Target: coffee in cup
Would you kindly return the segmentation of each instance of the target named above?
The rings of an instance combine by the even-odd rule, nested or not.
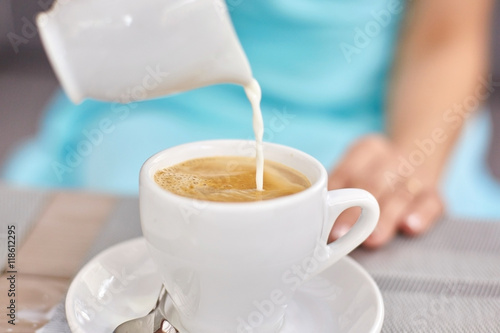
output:
[[[193,159],[159,170],[154,175],[155,182],[165,190],[181,196],[201,200],[224,202],[246,202],[272,199],[297,193],[310,187],[310,181],[301,173],[280,163],[268,160],[264,164],[263,191],[257,191],[255,174],[256,168],[255,158],[239,156],[218,156]]]

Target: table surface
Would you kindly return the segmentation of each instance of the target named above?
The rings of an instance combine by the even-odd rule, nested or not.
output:
[[[0,266],[3,272],[0,281],[0,307],[5,309],[11,299],[15,299],[16,309],[15,327],[8,323],[9,318],[3,315],[0,321],[0,332],[33,332],[47,324],[54,315],[54,309],[62,300],[73,278],[85,262],[109,246],[140,235],[138,201],[137,197],[122,197],[78,191],[47,191],[13,188],[0,184],[0,202],[1,230]],[[500,332],[500,221],[479,221],[444,218],[424,236],[416,238],[399,237],[381,250],[371,251],[360,248],[351,254],[374,278],[381,290],[385,305],[384,332]],[[8,249],[8,226],[15,226],[16,246],[15,261],[11,267],[4,267]],[[15,274],[15,297],[8,297],[8,290],[12,287],[7,277]]]

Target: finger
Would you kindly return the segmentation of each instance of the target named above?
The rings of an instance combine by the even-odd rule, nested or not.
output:
[[[341,171],[339,171],[334,174],[330,174],[328,181],[328,190],[346,188],[347,186],[348,175],[345,174]]]
[[[385,150],[386,143],[384,138],[373,136],[361,140],[349,149],[337,166],[333,170],[329,178],[329,189],[334,189],[346,187],[350,178],[361,173],[365,168],[377,155],[381,151]]]
[[[400,188],[386,196],[380,201],[380,219],[373,233],[367,238],[363,244],[365,247],[372,248],[377,248],[382,246],[389,242],[396,234],[403,214],[407,211],[409,205],[413,199],[413,195],[404,189]]]
[[[361,209],[358,207],[351,207],[341,213],[335,222],[333,227],[330,233],[328,242],[331,242],[341,237],[347,233],[357,220],[361,213]]]
[[[371,193],[378,201],[387,191],[387,187],[383,177],[379,175],[366,176],[366,172],[363,178],[354,180],[349,184],[347,184],[347,187],[352,188],[360,188],[365,190]]]
[[[374,161],[367,165],[363,171],[355,177],[351,178],[351,182],[347,184],[348,187],[365,189],[378,199],[382,198],[387,193],[392,190],[391,184],[386,179],[385,173],[391,170],[393,166],[391,164],[393,160],[389,151],[378,154],[378,155]]]
[[[404,215],[400,224],[400,229],[404,234],[412,236],[420,234],[428,230],[433,223],[443,214],[444,209],[444,205],[439,194],[436,190],[427,190],[420,193],[408,208]]]
[[[360,150],[355,150],[347,153],[337,166],[332,172],[329,178],[328,188],[329,190],[349,187],[348,185],[352,177],[356,175],[361,174],[366,165],[371,161],[372,157],[371,155],[366,153],[362,154]]]

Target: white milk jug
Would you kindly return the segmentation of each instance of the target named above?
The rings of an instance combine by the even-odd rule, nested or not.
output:
[[[219,83],[233,83],[245,86],[251,82],[252,74],[248,61],[237,38],[224,1],[217,0],[57,0],[49,11],[40,14],[37,18],[37,23],[43,43],[52,65],[65,91],[74,103],[80,103],[85,97],[108,101],[129,102],[157,97]]]

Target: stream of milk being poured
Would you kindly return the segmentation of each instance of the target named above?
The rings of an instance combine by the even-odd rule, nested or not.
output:
[[[253,127],[255,136],[256,144],[256,184],[258,192],[263,190],[263,179],[264,161],[262,144],[264,128],[262,114],[260,106],[261,98],[261,89],[258,83],[254,78],[252,81],[244,87],[245,92],[251,104],[253,112]]]

